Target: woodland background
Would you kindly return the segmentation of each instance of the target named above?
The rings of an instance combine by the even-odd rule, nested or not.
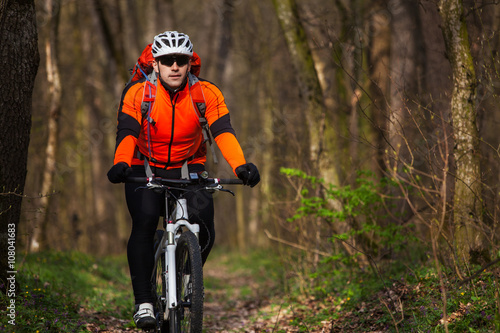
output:
[[[371,0],[219,0],[215,1],[133,0],[48,0],[35,2],[40,62],[33,92],[31,133],[22,214],[17,234],[19,243],[27,252],[45,249],[76,250],[97,255],[124,253],[130,229],[122,185],[111,185],[105,175],[112,164],[115,141],[116,114],[121,92],[141,51],[157,33],[170,29],[188,33],[202,61],[201,77],[216,83],[224,93],[233,124],[248,160],[258,165],[263,181],[255,188],[235,188],[236,197],[221,194],[216,197],[217,244],[242,249],[272,246],[282,249],[298,248],[304,255],[303,261],[317,264],[322,257],[347,258],[362,267],[383,259],[405,260],[418,246],[433,252],[435,259],[463,273],[462,263],[474,262],[484,264],[495,260],[498,244],[500,162],[499,54],[500,6],[497,1]],[[232,176],[224,160],[218,165],[208,164],[211,174],[222,178]]]

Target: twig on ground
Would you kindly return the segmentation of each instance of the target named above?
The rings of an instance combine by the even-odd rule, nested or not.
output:
[[[497,259],[490,262],[486,264],[479,269],[473,274],[467,278],[459,282],[459,285],[462,285],[469,282],[474,279],[480,275],[488,268],[500,262],[500,258],[497,258]]]
[[[392,313],[387,304],[383,299],[379,298],[380,302],[382,302],[386,308],[389,314],[390,315],[397,333],[399,333],[398,326],[404,319],[403,307],[399,298],[399,300],[401,308],[401,317],[402,317],[397,323]]]

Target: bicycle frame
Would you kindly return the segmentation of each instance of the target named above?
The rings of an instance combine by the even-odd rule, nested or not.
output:
[[[177,287],[176,283],[175,258],[175,252],[177,245],[177,231],[183,226],[195,234],[198,239],[199,235],[199,224],[190,224],[187,214],[187,202],[185,198],[176,199],[176,205],[173,211],[169,216],[167,199],[168,194],[165,191],[166,205],[165,214],[170,217],[166,219],[166,230],[155,254],[155,263],[161,260],[162,253],[165,253],[165,267],[168,275],[167,278],[168,302],[164,314],[164,320],[168,320],[169,311],[177,306],[177,295],[176,291]],[[152,279],[154,279],[155,272],[153,270]],[[174,216],[174,220],[170,219]]]
[[[171,330],[177,331],[176,325],[180,325],[179,318],[184,318],[184,307],[189,308],[188,325],[195,323],[195,332],[201,332],[202,324],[203,294],[203,284],[201,250],[199,246],[200,225],[189,223],[187,199],[183,196],[185,192],[203,190],[228,192],[234,195],[232,191],[223,188],[221,184],[243,184],[240,179],[227,179],[209,178],[202,175],[200,180],[197,174],[190,174],[190,179],[171,179],[136,177],[129,177],[127,182],[144,183],[143,189],[163,191],[165,199],[164,230],[159,243],[155,243],[157,247],[154,256],[155,268],[152,273],[151,280],[156,286],[158,277],[162,275],[162,293],[157,295],[156,302],[161,303],[159,311],[163,311],[162,318],[158,316],[157,310],[155,310],[158,325],[154,332],[164,331],[164,324],[168,322]],[[185,263],[183,257],[179,257],[179,253],[189,253],[190,259],[196,263],[189,267],[189,273],[183,268]],[[194,303],[186,298],[185,291],[189,291]],[[178,195],[172,195],[172,190],[179,191]],[[169,205],[169,200],[173,200],[174,205]],[[184,261],[176,262],[179,258]],[[180,291],[182,295],[178,299]],[[183,280],[189,276],[188,280]],[[178,279],[182,277],[182,281]]]

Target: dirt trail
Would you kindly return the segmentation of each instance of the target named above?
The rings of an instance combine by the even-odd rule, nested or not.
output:
[[[226,265],[215,265],[205,268],[204,275],[208,281],[219,281],[223,286],[212,288],[206,287],[204,326],[207,332],[232,333],[237,332],[252,333],[269,332],[292,333],[305,331],[291,325],[292,321],[303,316],[303,312],[312,313],[318,310],[315,301],[306,302],[307,306],[301,309],[294,309],[287,304],[287,296],[277,296],[273,291],[283,289],[278,287],[272,279],[266,278],[267,272],[263,271],[259,273],[259,277],[252,276],[249,272],[242,270],[235,272],[228,271]],[[331,322],[323,322],[320,327],[307,327],[306,331],[310,333],[328,333],[333,332]]]
[[[218,281],[222,286],[222,288],[205,288],[206,298],[204,312],[204,326],[208,332],[219,332],[223,333],[234,332],[258,332],[252,319],[258,315],[260,309],[268,302],[262,294],[267,288],[257,285],[248,275],[239,273],[231,273],[226,270],[224,266],[214,266],[205,268],[204,275],[211,281]]]
[[[225,265],[206,265],[204,271],[204,278],[207,282],[205,289],[204,326],[205,332],[218,332],[222,333],[235,332],[266,332],[265,327],[272,327],[276,317],[270,314],[268,309],[269,301],[265,296],[270,286],[260,286],[254,282],[252,278],[244,272],[228,272]],[[82,315],[89,321],[97,321],[97,323],[88,324],[86,329],[90,332],[110,333],[129,332],[143,332],[134,328],[127,328],[131,321],[105,316],[99,313],[90,313],[83,311]],[[253,320],[260,311],[267,313],[257,320]]]

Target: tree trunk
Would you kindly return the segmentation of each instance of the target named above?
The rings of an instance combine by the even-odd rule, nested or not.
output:
[[[341,68],[337,76],[337,87],[344,90],[346,94],[340,94],[339,105],[337,113],[338,121],[332,121],[332,127],[336,126],[341,135],[338,146],[340,152],[349,158],[342,161],[341,167],[343,171],[341,179],[349,184],[356,184],[356,175],[355,171],[363,167],[361,152],[363,138],[366,134],[362,132],[363,116],[361,99],[365,98],[360,87],[364,86],[366,77],[363,68],[363,60],[366,55],[364,26],[365,22],[365,6],[362,0],[356,0],[345,4],[341,1],[336,1],[336,7],[339,12],[340,36],[341,42],[334,49],[334,56]]]
[[[217,7],[218,19],[215,20],[217,33],[212,38],[217,48],[214,52],[217,56],[214,63],[213,69],[210,74],[210,79],[217,84],[224,84],[226,75],[231,78],[234,69],[232,66],[233,62],[229,60],[232,56],[233,35],[232,26],[234,15],[234,0],[223,0]],[[246,250],[248,246],[248,201],[244,193],[244,189],[240,187],[235,189],[236,196],[235,211],[235,217],[234,233],[236,236],[233,240],[237,248],[242,251]],[[238,136],[244,138],[248,136],[249,128],[248,115],[244,114],[238,130]],[[226,99],[232,99],[230,93],[225,93]],[[216,169],[222,170],[223,166],[219,165]],[[229,168],[227,172],[231,172]],[[247,160],[250,157],[246,156]]]
[[[457,253],[460,260],[469,261],[477,258],[477,254],[482,257],[487,256],[487,250],[484,243],[484,235],[481,231],[482,217],[482,212],[479,142],[478,130],[476,124],[476,76],[470,48],[468,33],[464,15],[463,4],[461,0],[440,0],[439,6],[447,55],[452,67],[453,79],[453,89],[451,103],[451,111],[455,144],[454,149],[455,171],[454,211],[455,239]]]
[[[311,168],[316,175],[319,171],[320,160],[323,148],[323,136],[325,128],[325,109],[323,101],[323,95],[314,63],[305,32],[299,18],[298,9],[295,0],[273,0],[279,22],[283,31],[296,74],[299,91],[305,103],[305,107],[304,111],[307,116],[309,135],[309,143]]]
[[[387,70],[387,64],[390,63],[390,39],[391,32],[389,23],[391,19],[388,12],[382,10],[385,4],[379,4],[380,8],[375,8],[374,13],[371,17],[370,24],[370,31],[372,32],[369,37],[369,42],[368,63],[370,82],[369,87],[372,100],[374,106],[373,111],[373,120],[375,127],[375,143],[377,150],[374,160],[377,167],[376,171],[381,176],[380,170],[386,170],[384,160],[384,151],[387,146],[387,128],[388,100],[387,98],[390,85],[389,74]]]
[[[142,37],[144,36],[143,31],[145,30],[141,25],[140,15],[138,12],[139,3],[134,0],[126,0],[126,2],[121,2],[120,5],[121,13],[122,17],[125,17],[128,24],[123,24],[124,32],[121,40],[124,45],[126,45],[125,64],[129,67],[131,67],[138,56],[147,44],[143,42]]]
[[[32,96],[33,88],[39,62],[34,0],[24,1],[2,0],[0,4],[0,59],[5,69],[0,85],[0,221],[0,283],[3,292],[7,286],[6,278],[12,276],[7,272],[16,270],[14,255],[13,261],[9,259],[9,251],[15,252],[16,248],[15,244],[27,169],[27,157],[31,126]]]
[[[224,0],[222,5],[219,22],[219,33],[218,35],[219,39],[217,57],[216,61],[215,70],[214,82],[219,83],[223,81],[224,74],[227,72],[229,63],[228,60],[232,46],[232,26],[234,14],[234,0]]]
[[[399,0],[392,0],[388,2],[391,18],[390,74],[391,79],[390,90],[390,108],[387,125],[389,145],[386,156],[387,160],[387,168],[395,178],[404,181],[412,181],[412,168],[419,166],[422,160],[419,151],[418,144],[414,141],[417,136],[421,121],[421,106],[419,100],[422,75],[424,49],[421,46],[421,33],[418,3],[413,1]],[[394,189],[391,195],[402,198],[394,202],[393,214],[404,220],[411,212],[408,201],[404,199],[399,189]]]
[[[398,154],[400,158],[406,159],[409,148],[406,142],[409,138],[405,137],[408,129],[412,124],[411,120],[412,112],[415,108],[415,102],[413,98],[417,95],[421,68],[419,59],[422,49],[419,45],[420,33],[418,21],[418,3],[416,2],[401,0],[390,1],[390,11],[392,15],[391,26],[392,33],[391,37],[390,64],[391,77],[390,100],[391,109],[388,126],[391,146]]]
[[[94,20],[95,27],[101,39],[101,45],[106,52],[106,56],[111,60],[109,63],[109,70],[112,78],[121,78],[123,82],[127,82],[129,78],[129,74],[126,67],[123,55],[120,51],[119,43],[120,39],[113,35],[108,19],[106,17],[103,6],[100,0],[93,0],[88,2],[91,14]],[[115,94],[119,96],[121,84],[115,84]],[[118,16],[120,13],[117,13]]]
[[[325,126],[326,109],[325,107],[322,90],[310,48],[308,44],[306,33],[300,20],[297,4],[295,0],[272,0],[282,29],[284,34],[295,72],[301,97],[304,102],[304,110],[307,120],[309,140],[309,174],[319,177],[323,176],[337,180],[338,178],[330,165],[326,165],[323,158],[324,154]],[[309,231],[314,235],[314,241],[317,247],[321,244],[321,218],[316,218]],[[321,196],[321,187],[317,186],[314,196]],[[316,254],[313,259],[315,264],[319,263],[319,258]],[[328,170],[328,172],[322,172]]]
[[[49,213],[50,209],[51,188],[53,190],[54,176],[56,169],[56,157],[58,149],[59,119],[61,108],[61,85],[59,72],[58,53],[58,31],[60,12],[60,1],[46,0],[45,5],[46,15],[49,15],[48,24],[48,31],[45,40],[46,62],[47,79],[50,97],[50,108],[48,122],[48,139],[46,148],[45,167],[43,174],[43,179],[40,193],[42,194],[39,205],[42,213],[37,218],[37,224],[34,229],[30,244],[30,250],[36,252],[46,248],[47,244],[46,233],[50,217]]]

